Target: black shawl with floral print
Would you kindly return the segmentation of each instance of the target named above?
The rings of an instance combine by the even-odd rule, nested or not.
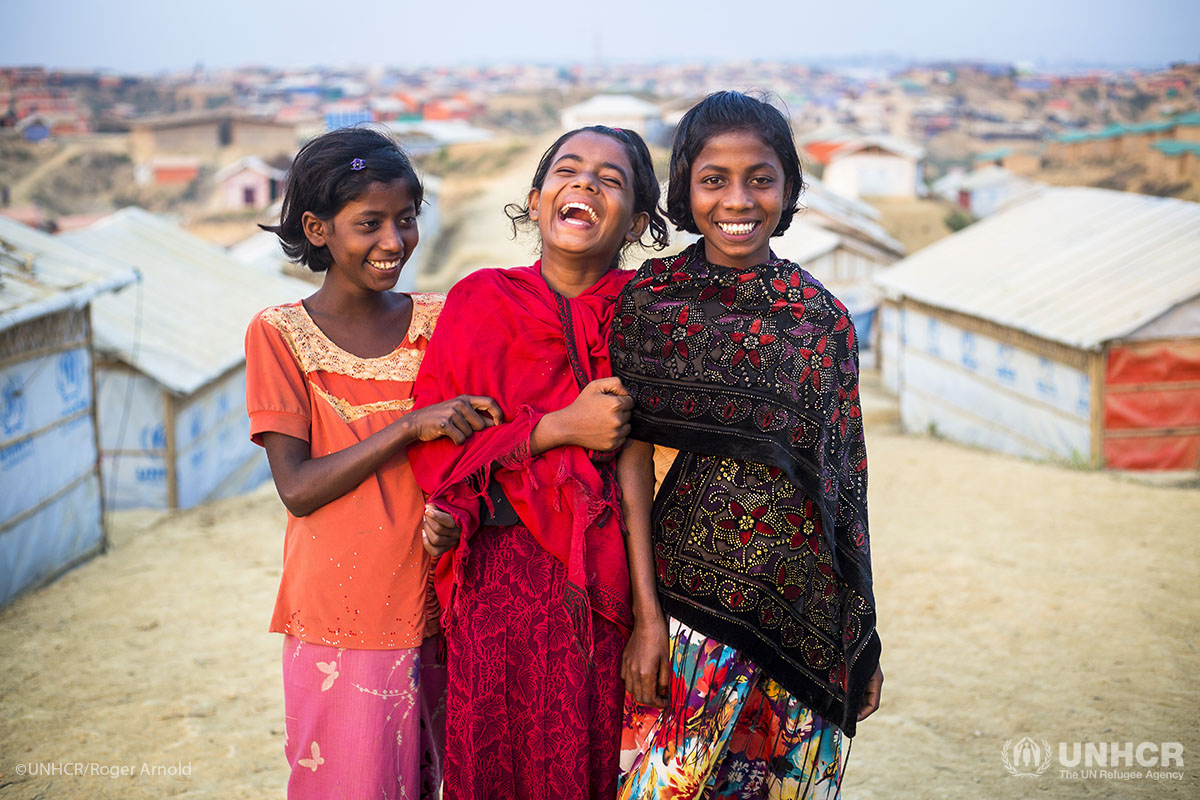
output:
[[[654,551],[663,610],[697,630],[745,653],[799,700],[852,737],[863,692],[879,661],[871,576],[866,501],[867,463],[858,393],[858,354],[854,327],[844,305],[796,264],[778,259],[743,271],[707,263],[702,240],[674,258],[648,260],[622,291],[613,325],[612,366],[636,401],[631,437],[681,450],[657,496],[653,513]]]

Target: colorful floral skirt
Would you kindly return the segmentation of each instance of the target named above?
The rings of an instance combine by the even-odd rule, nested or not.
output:
[[[615,794],[624,688],[618,671],[625,638],[615,624],[593,614],[592,653],[585,653],[563,598],[567,569],[539,545],[526,527],[507,527],[485,526],[476,534],[446,629],[448,675],[446,795],[447,800],[543,799],[548,800],[609,800]]]
[[[626,697],[618,798],[622,800],[692,800],[696,798],[778,798],[783,799],[838,798],[841,780],[841,732],[798,701],[742,654],[671,619],[669,625],[671,652],[670,700],[666,709],[643,706]]]
[[[444,740],[446,672],[437,659],[438,637],[428,637],[420,648],[381,650],[350,650],[314,644],[286,635],[283,647],[286,753],[291,769],[287,790],[288,800],[333,800],[337,798],[440,798],[442,753]]]

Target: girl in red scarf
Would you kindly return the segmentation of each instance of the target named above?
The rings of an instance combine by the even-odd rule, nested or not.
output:
[[[481,270],[460,281],[450,293],[415,386],[417,408],[461,394],[461,386],[497,399],[507,422],[474,435],[464,448],[430,442],[409,453],[418,482],[428,496],[425,548],[441,557],[436,569],[446,631],[448,670],[446,793],[447,798],[608,798],[615,792],[622,707],[621,652],[633,619],[613,452],[623,444],[631,400],[611,373],[608,342],[615,300],[630,274],[616,269],[620,252],[649,231],[654,243],[665,245],[666,225],[656,209],[659,192],[647,146],[636,133],[596,126],[566,133],[542,156],[525,207],[509,207],[512,219],[537,223],[542,243],[541,259],[531,267]]]

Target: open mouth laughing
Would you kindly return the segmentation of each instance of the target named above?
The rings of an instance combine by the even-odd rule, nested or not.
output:
[[[571,201],[563,205],[559,210],[558,214],[561,221],[574,226],[585,227],[591,227],[599,221],[598,215],[592,207],[585,203],[577,201]]]
[[[392,261],[376,261],[368,260],[365,262],[375,269],[382,272],[388,272],[397,269],[401,264],[400,258]]]

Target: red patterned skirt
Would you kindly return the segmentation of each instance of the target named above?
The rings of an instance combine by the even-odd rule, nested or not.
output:
[[[618,669],[625,639],[618,626],[593,614],[593,653],[585,656],[563,601],[566,568],[542,548],[524,526],[507,527],[483,527],[472,541],[472,549],[446,631],[448,681],[445,797],[449,800],[490,800],[494,798],[586,800],[615,796],[624,692]]]

